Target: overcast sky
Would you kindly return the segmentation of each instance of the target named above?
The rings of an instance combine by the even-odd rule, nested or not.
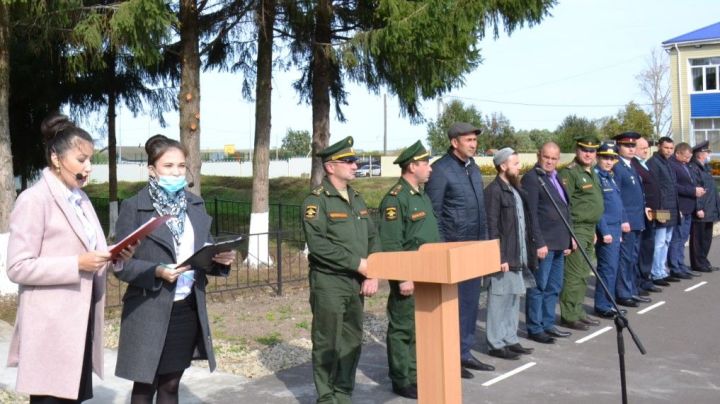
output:
[[[573,114],[593,119],[616,114],[627,102],[648,103],[639,90],[635,76],[646,67],[651,50],[666,40],[720,21],[720,0],[560,0],[550,16],[537,26],[518,30],[509,37],[504,33],[495,41],[491,35],[480,43],[484,62],[465,78],[465,85],[443,96],[445,102],[455,99],[474,105],[484,114],[499,112],[505,115],[516,129],[555,129],[566,116]],[[239,149],[252,148],[254,129],[254,105],[243,99],[240,92],[242,77],[234,74],[205,73],[201,75],[201,148],[206,149],[232,144]],[[349,84],[347,88],[350,93],[345,111],[347,122],[341,124],[332,116],[331,143],[349,135],[354,136],[357,149],[383,150],[383,95],[369,93],[365,88]],[[301,75],[296,71],[274,73],[273,86],[271,147],[278,147],[288,128],[312,131],[311,106],[298,104],[299,98],[290,84]],[[161,133],[178,139],[177,113],[167,113],[168,127],[162,128],[148,116],[133,117],[127,109],[120,108],[118,145],[133,146],[143,144],[150,134]],[[397,99],[388,94],[388,150],[402,148],[421,138],[426,145],[427,123],[412,125],[407,118],[400,116]],[[427,100],[421,109],[427,120],[436,119],[438,100]]]

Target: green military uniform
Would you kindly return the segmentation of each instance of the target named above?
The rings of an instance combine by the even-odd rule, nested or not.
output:
[[[558,173],[562,180],[567,192],[573,225],[573,230],[577,238],[578,244],[589,253],[594,250],[593,239],[596,227],[604,210],[603,196],[596,173],[591,167],[585,168],[575,160]],[[587,287],[587,278],[591,271],[578,248],[566,257],[563,286],[560,296],[561,319],[565,322],[571,322],[584,319],[586,315],[582,305]],[[576,140],[578,147],[596,149],[600,146],[596,139],[587,137]]]
[[[309,251],[310,304],[313,315],[311,337],[313,345],[312,352],[313,376],[318,395],[317,403],[350,403],[355,381],[355,374],[361,351],[363,312],[363,298],[360,294],[364,277],[357,272],[361,260],[373,252],[380,251],[380,242],[364,201],[358,192],[348,186],[346,197],[332,185],[328,178],[324,178],[321,185],[315,188],[303,203],[303,227]],[[318,153],[324,162],[336,160],[356,160],[352,145],[352,138],[348,137]]]
[[[402,176],[381,201],[380,212],[382,216],[379,228],[383,251],[413,251],[426,242],[440,242],[440,237],[430,198],[420,189],[415,189]],[[394,389],[401,389],[417,383],[416,366],[414,308],[414,296],[401,296],[398,281],[390,281],[390,293],[387,305],[388,324],[387,339],[387,352],[390,378]],[[413,161],[428,160],[429,155],[419,140],[403,152],[393,163],[403,166]]]

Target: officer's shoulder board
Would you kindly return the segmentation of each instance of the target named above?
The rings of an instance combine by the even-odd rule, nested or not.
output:
[[[316,187],[310,192],[313,194],[317,196],[321,195],[322,191],[323,193],[324,187],[321,185]]]
[[[403,185],[399,183],[400,184],[396,184],[390,191],[389,194],[393,196],[397,196],[402,190],[403,189]]]
[[[572,161],[568,164],[565,166],[568,168],[575,168],[577,165],[576,161],[572,160],[574,161]]]

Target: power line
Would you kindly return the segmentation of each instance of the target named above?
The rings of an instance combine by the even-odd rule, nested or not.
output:
[[[475,101],[498,104],[511,105],[538,107],[563,108],[598,108],[621,107],[628,105],[626,104],[548,104],[530,103],[511,101],[504,101],[487,99],[466,97],[451,95],[444,95],[443,98],[445,97],[468,100]],[[639,106],[650,106],[654,104],[648,103],[644,104],[634,103]]]

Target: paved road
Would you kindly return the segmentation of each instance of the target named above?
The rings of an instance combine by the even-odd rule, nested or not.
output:
[[[665,287],[662,293],[652,295],[653,301],[629,312],[628,320],[648,351],[647,355],[641,355],[626,331],[625,340],[629,403],[674,403],[711,404],[720,403],[720,316],[717,309],[720,304],[720,271]],[[543,345],[521,338],[521,344],[535,348],[535,352],[517,361],[506,361],[486,356],[484,342],[477,347],[479,358],[496,366],[495,372],[475,372],[475,379],[463,381],[464,403],[572,403],[595,404],[620,402],[620,383],[615,329],[611,321],[603,319],[603,324],[586,332],[578,332],[554,345]],[[210,375],[206,369],[192,367],[182,380],[181,403],[314,403],[314,390],[309,363],[269,376],[252,380],[217,372]],[[388,379],[384,346],[374,343],[364,347],[359,369],[354,403],[412,403],[392,394]],[[130,382],[113,377],[115,352],[106,349],[106,381],[95,380],[95,399],[89,403],[125,403],[129,401]],[[10,327],[0,325],[0,361],[4,362],[6,358]],[[0,388],[14,387],[15,369],[0,368]],[[720,264],[720,242],[716,242],[710,257],[712,262]],[[582,343],[577,341],[608,327],[606,331]],[[518,369],[523,370],[500,381],[491,381]],[[642,314],[637,312],[660,302],[664,303]],[[478,322],[479,335],[483,334],[484,322]],[[593,303],[588,292],[586,302],[589,309]],[[519,327],[524,333],[524,323]]]

